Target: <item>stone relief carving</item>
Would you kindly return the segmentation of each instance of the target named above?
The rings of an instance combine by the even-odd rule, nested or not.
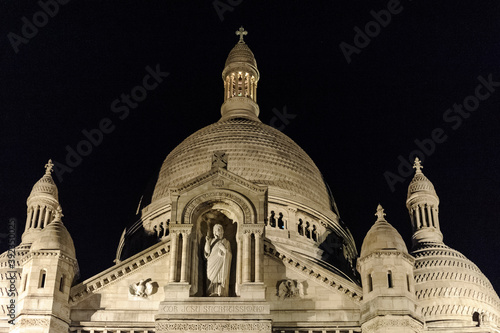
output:
[[[304,290],[303,283],[296,280],[283,280],[278,283],[277,291],[277,295],[280,300],[283,300],[289,298],[303,298],[304,296]]]
[[[129,293],[131,296],[135,296],[145,298],[155,293],[157,289],[157,283],[153,282],[149,279],[143,280],[141,279],[140,281],[134,284],[129,285]]]

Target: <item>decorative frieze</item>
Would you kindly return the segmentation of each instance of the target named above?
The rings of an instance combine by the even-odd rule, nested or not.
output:
[[[167,322],[158,322],[156,325],[156,333],[177,332],[187,332],[192,331],[199,332],[271,332],[271,323],[266,321],[267,322],[223,322],[201,323],[193,323],[179,322],[175,323]]]

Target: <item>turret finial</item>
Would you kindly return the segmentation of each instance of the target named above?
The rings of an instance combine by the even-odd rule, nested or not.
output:
[[[234,32],[240,37],[238,44],[239,43],[245,44],[243,37],[249,33],[241,26],[238,31]]]
[[[54,219],[52,220],[57,221],[61,221],[61,220],[64,215],[62,213],[62,207],[59,205],[56,210]]]
[[[385,221],[384,216],[386,215],[383,208],[379,203],[377,207],[377,213],[376,211],[375,216],[377,216],[377,222],[380,221]]]
[[[51,159],[50,158],[48,162],[45,166],[45,170],[46,168],[45,174],[46,174],[50,175],[53,170],[53,168],[54,164],[53,164]]]
[[[413,168],[416,169],[416,173],[422,173],[421,169],[423,169],[423,165],[422,167],[421,162],[419,158],[417,157],[416,156],[414,163]]]

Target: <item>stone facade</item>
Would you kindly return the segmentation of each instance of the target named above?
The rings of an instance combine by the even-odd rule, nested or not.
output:
[[[224,97],[220,120],[191,135],[166,157],[154,189],[140,207],[140,218],[122,233],[114,266],[78,284],[72,283],[78,275],[78,263],[72,240],[63,223],[57,188],[51,176],[52,166],[49,161],[44,175],[35,185],[28,199],[27,221],[21,244],[17,248],[15,279],[17,310],[14,325],[7,324],[8,308],[2,307],[4,320],[0,332],[76,332],[80,333],[155,332],[323,332],[334,333],[373,332],[449,332],[498,332],[500,328],[500,300],[488,280],[474,264],[457,251],[445,246],[439,224],[439,199],[431,182],[423,175],[419,160],[415,162],[415,176],[409,187],[407,205],[413,230],[413,248],[409,251],[400,235],[389,223],[381,206],[377,208],[377,219],[365,238],[359,256],[352,235],[340,219],[318,169],[306,153],[286,135],[260,122],[256,93],[260,75],[254,55],[244,41],[245,30],[239,29],[240,40],[229,54],[223,71]],[[0,255],[0,270],[4,291],[9,289],[8,252]],[[1,295],[3,304],[9,304],[6,293]]]

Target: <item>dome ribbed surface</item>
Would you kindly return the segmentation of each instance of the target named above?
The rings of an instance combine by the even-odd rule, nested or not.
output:
[[[360,259],[374,252],[385,250],[399,251],[404,253],[408,253],[406,245],[401,236],[395,228],[390,224],[386,221],[381,221],[379,220],[373,225],[366,235],[361,248]]]
[[[429,194],[435,196],[437,196],[435,189],[433,185],[425,175],[421,172],[417,172],[410,183],[408,189],[408,196],[406,197],[410,198],[413,194]]]
[[[75,249],[73,241],[68,231],[64,225],[60,220],[54,220],[42,231],[37,239],[32,243],[31,250],[36,252],[42,250],[60,250],[73,258],[76,258]]]
[[[58,199],[58,191],[57,187],[50,174],[44,174],[44,175],[41,179],[37,181],[33,187],[31,192],[29,198],[31,198],[37,195],[48,195],[54,197],[57,201]]]
[[[424,243],[411,253],[416,258],[414,271],[416,286],[416,295],[422,306],[422,313],[427,320],[462,320],[466,322],[471,321],[474,312],[487,313],[495,323],[500,324],[498,309],[500,309],[500,300],[491,283],[475,264],[459,252],[441,243]]]
[[[213,152],[218,151],[225,151],[228,159],[227,169],[232,172],[252,182],[289,191],[295,195],[305,197],[325,208],[330,208],[330,201],[328,193],[320,172],[309,156],[291,139],[279,131],[258,121],[239,118],[233,118],[228,120],[215,123],[195,132],[174,149],[166,158],[161,168],[156,186],[154,190],[152,202],[168,195],[168,188],[177,187],[197,176],[209,171],[211,167]]]
[[[237,43],[230,52],[225,63],[225,66],[227,66],[231,63],[240,62],[247,63],[254,66],[254,67],[258,67],[253,53],[247,45],[248,44],[241,43]]]

